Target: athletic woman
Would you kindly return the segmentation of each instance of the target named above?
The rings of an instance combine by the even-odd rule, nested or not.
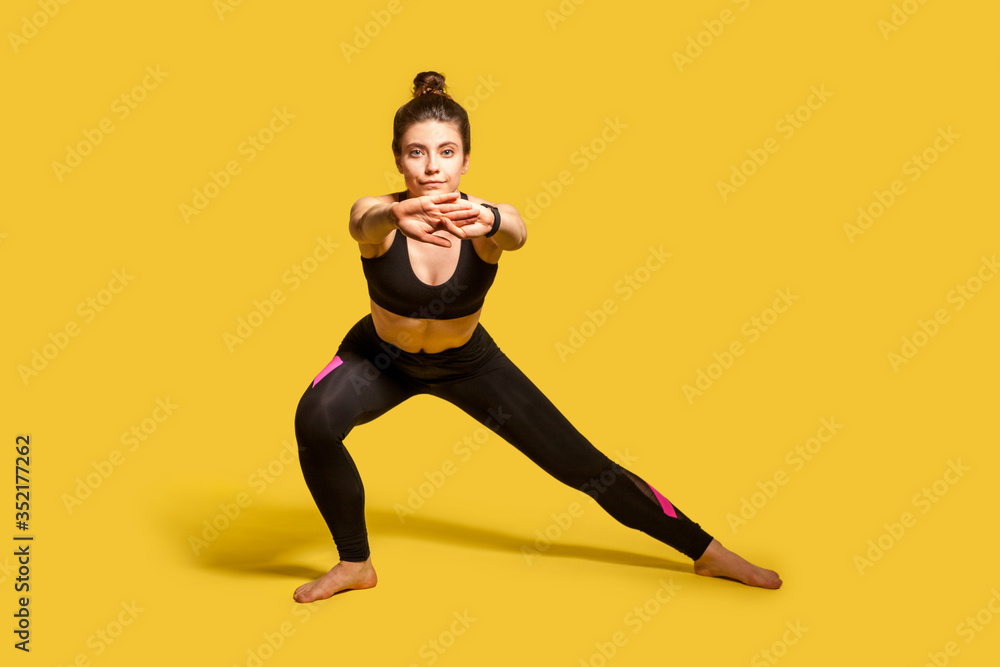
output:
[[[304,479],[334,539],[340,561],[323,576],[296,589],[293,598],[301,603],[327,598],[340,590],[372,588],[377,582],[368,547],[362,479],[343,441],[355,426],[369,422],[415,394],[429,394],[450,401],[510,443],[556,479],[587,494],[622,524],[646,533],[692,558],[696,574],[731,578],[753,586],[778,589],[782,582],[775,572],[755,566],[722,546],[657,490],[595,448],[499,349],[479,321],[486,293],[494,280],[502,252],[520,249],[526,241],[526,227],[513,205],[492,203],[459,191],[460,177],[469,170],[470,128],[466,111],[446,93],[443,75],[425,71],[415,77],[413,99],[395,113],[392,149],[398,171],[405,177],[405,192],[357,199],[350,213],[350,235],[358,242],[372,310],[347,333],[332,360],[312,379],[298,405],[294,424]]]

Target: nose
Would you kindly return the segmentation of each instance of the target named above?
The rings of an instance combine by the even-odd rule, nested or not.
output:
[[[427,159],[425,167],[425,172],[429,174],[438,173],[437,157],[431,153]]]

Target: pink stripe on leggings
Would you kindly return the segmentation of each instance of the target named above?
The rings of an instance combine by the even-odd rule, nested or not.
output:
[[[653,491],[665,513],[674,518],[677,518],[676,512],[670,501],[663,496],[654,488],[650,484],[649,488]]]
[[[329,373],[343,363],[342,359],[338,356],[335,356],[320,372],[315,378],[312,384],[312,388]]]

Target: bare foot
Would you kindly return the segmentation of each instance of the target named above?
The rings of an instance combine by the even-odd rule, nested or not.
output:
[[[377,581],[377,577],[370,558],[363,562],[339,562],[328,572],[322,576],[297,588],[292,596],[294,600],[301,603],[305,603],[328,598],[340,591],[348,589],[363,589],[375,587]]]
[[[771,589],[778,589],[783,583],[779,576],[776,572],[753,565],[738,555],[725,548],[714,538],[703,555],[694,562],[694,573],[704,576],[722,577],[734,579],[748,585]]]

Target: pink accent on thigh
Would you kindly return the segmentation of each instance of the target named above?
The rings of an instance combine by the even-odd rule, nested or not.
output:
[[[650,486],[651,489],[659,501],[664,512],[674,518],[678,518],[676,512],[670,501],[663,496],[654,488]]]
[[[311,387],[315,387],[317,383],[321,380],[330,372],[342,364],[343,362],[339,356],[335,356],[320,372],[315,378]]]

